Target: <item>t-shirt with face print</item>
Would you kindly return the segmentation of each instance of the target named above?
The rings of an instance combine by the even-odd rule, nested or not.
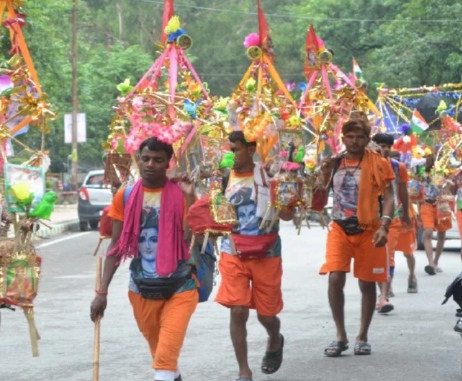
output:
[[[345,157],[341,161],[340,165],[333,177],[333,199],[332,218],[335,220],[344,220],[352,217],[357,216],[357,210],[359,198],[359,187],[361,176],[361,162],[358,160],[345,160]],[[384,158],[381,162],[383,166],[387,180],[391,181],[394,180],[394,174],[390,162],[389,164]],[[379,216],[379,209],[376,214]]]
[[[256,193],[254,174],[250,173],[239,174],[234,171],[231,171],[225,194],[230,203],[234,205],[238,222],[234,227],[233,232],[237,234],[257,236],[267,234],[267,230],[261,230],[260,225],[263,219],[257,216]],[[281,244],[279,236],[267,256],[281,256]],[[231,254],[232,252],[229,239],[224,238],[221,247],[221,252]],[[279,223],[275,222],[271,232],[276,234],[279,230]]]
[[[138,241],[138,248],[139,256],[132,259],[130,266],[131,277],[130,278],[129,289],[134,292],[139,293],[132,277],[144,279],[160,278],[156,271],[157,248],[159,233],[159,222],[162,188],[156,189],[152,189],[144,188],[143,197],[143,203],[141,217],[141,229]],[[125,189],[120,189],[114,198],[109,214],[110,217],[117,220],[124,221],[124,195]],[[189,273],[190,265],[185,261],[179,263],[178,267],[171,277],[176,278],[182,277]]]

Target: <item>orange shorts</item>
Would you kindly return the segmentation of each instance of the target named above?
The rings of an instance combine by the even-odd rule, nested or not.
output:
[[[452,222],[450,218],[444,219],[437,221],[437,209],[436,205],[433,205],[429,203],[422,203],[419,210],[420,216],[424,229],[431,229],[435,230],[439,232],[443,232],[448,230],[452,228]]]
[[[394,267],[395,265],[395,255],[396,245],[397,245],[401,230],[401,220],[398,218],[394,218],[389,228],[387,247],[388,253],[389,263],[389,267]]]
[[[462,240],[462,210],[457,210],[456,212],[456,216],[459,232],[461,238]]]
[[[375,231],[366,231],[360,234],[348,236],[338,224],[333,221],[330,225],[330,231],[327,238],[326,259],[320,270],[320,274],[325,274],[336,271],[345,272],[350,272],[351,264],[351,259],[354,258],[354,276],[361,280],[369,282],[384,282],[388,281],[388,258],[386,246],[382,247],[375,247],[372,242]]]
[[[256,260],[242,260],[234,255],[223,253],[220,257],[218,268],[221,275],[221,282],[216,297],[215,301],[226,307],[239,306],[247,307],[256,310],[258,314],[266,316],[275,316],[283,309],[283,304],[281,287],[282,273],[282,257],[268,257]]]
[[[397,244],[394,251],[399,251],[404,253],[404,255],[409,256],[413,254],[417,247],[416,242],[416,234],[414,228],[409,229],[403,227],[400,233]]]
[[[198,303],[198,291],[195,289],[174,294],[169,300],[157,300],[145,299],[139,294],[129,291],[129,299],[140,331],[148,342],[153,362],[153,369],[176,372],[178,368],[178,360],[186,333],[187,327],[191,317],[195,310]]]

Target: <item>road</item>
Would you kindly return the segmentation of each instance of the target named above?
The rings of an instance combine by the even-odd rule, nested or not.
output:
[[[319,380],[373,380],[377,381],[404,380],[408,381],[461,380],[461,338],[453,331],[456,305],[451,300],[445,307],[441,305],[445,288],[461,270],[459,255],[454,252],[445,252],[440,263],[444,273],[431,277],[423,273],[425,261],[423,252],[417,252],[419,294],[411,295],[406,293],[406,270],[404,257],[398,254],[394,288],[396,296],[392,301],[396,309],[387,316],[375,316],[369,338],[374,353],[370,356],[353,356],[351,347],[342,358],[326,358],[323,354],[324,347],[336,337],[326,297],[327,278],[316,274],[323,260],[326,231],[316,226],[309,231],[305,226],[299,236],[290,223],[284,223],[281,228],[284,251],[284,274],[283,285],[285,308],[281,314],[282,330],[286,340],[283,365],[279,372],[271,376],[264,375],[258,370],[266,341],[264,332],[253,312],[248,325],[249,356],[255,380],[292,381]],[[32,359],[26,320],[21,312],[2,311],[2,324],[0,334],[0,379],[12,381],[92,381],[93,325],[89,318],[89,306],[94,294],[95,272],[95,259],[92,254],[98,239],[97,232],[66,234],[39,244],[39,251],[43,258],[42,274],[39,294],[36,300],[36,323],[42,338],[39,342],[40,357]],[[124,264],[115,276],[110,288],[109,305],[102,323],[100,381],[132,380],[152,380],[151,362],[147,345],[137,329],[127,297],[128,265]],[[184,381],[231,381],[236,379],[236,366],[228,332],[229,311],[213,302],[199,304],[190,326],[180,361]],[[350,275],[346,288],[346,318],[350,342],[354,342],[359,323],[359,293],[356,281]]]

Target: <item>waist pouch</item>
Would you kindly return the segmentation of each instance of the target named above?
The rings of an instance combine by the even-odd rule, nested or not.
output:
[[[161,300],[167,300],[171,298],[180,288],[184,286],[189,279],[191,279],[191,274],[184,277],[175,279],[167,278],[150,278],[146,279],[136,278],[133,277],[134,282],[138,289],[142,297],[146,299]]]
[[[256,236],[254,235],[250,235],[232,234],[232,238],[236,248],[237,256],[241,259],[260,259],[265,257],[276,241],[279,233],[272,233],[270,234],[260,235]]]
[[[343,220],[337,219],[333,221],[340,226],[347,236],[348,235],[355,235],[360,234],[365,231],[359,227],[359,222],[357,216],[353,216]]]

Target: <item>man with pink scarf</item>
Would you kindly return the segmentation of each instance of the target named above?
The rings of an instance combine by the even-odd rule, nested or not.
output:
[[[195,279],[192,274],[192,267],[187,243],[190,239],[191,234],[185,218],[185,211],[195,201],[193,184],[185,179],[177,184],[167,177],[167,171],[173,152],[172,146],[154,138],[149,138],[140,145],[138,163],[141,179],[130,189],[121,188],[114,197],[109,214],[113,221],[112,237],[104,267],[102,282],[91,305],[91,317],[92,321],[102,318],[107,304],[108,290],[111,280],[121,261],[131,257],[129,290],[128,294],[139,329],[148,342],[153,360],[153,367],[155,372],[154,381],[181,381],[181,376],[178,366],[178,360],[189,321],[198,304],[198,294]]]

